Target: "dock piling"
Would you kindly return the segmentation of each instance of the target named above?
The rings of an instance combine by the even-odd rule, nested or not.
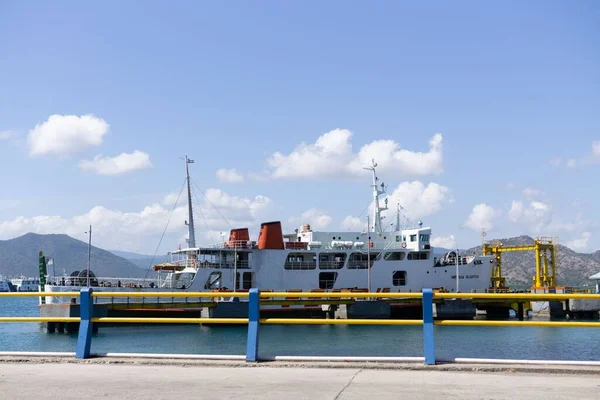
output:
[[[93,326],[91,320],[93,316],[93,301],[92,297],[93,289],[90,287],[85,287],[81,289],[80,296],[80,319],[81,317],[76,352],[76,358],[83,359],[90,358],[91,344]]]
[[[422,307],[423,321],[423,339],[425,363],[427,365],[435,365],[436,361],[435,360],[434,331],[433,308],[433,293],[432,289],[423,289]]]
[[[258,350],[259,340],[258,336],[260,313],[260,294],[259,289],[255,288],[249,289],[248,314],[248,326],[247,343],[246,362],[258,362]]]

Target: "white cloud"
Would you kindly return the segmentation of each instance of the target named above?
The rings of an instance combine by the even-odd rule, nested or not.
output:
[[[574,217],[565,218],[560,216],[549,202],[533,201],[528,201],[513,200],[508,213],[509,219],[521,233],[533,235],[541,235],[545,236],[558,235],[576,240],[581,240],[573,237],[574,233],[584,232],[588,232],[594,228],[592,221],[584,219],[581,213],[577,213]],[[582,243],[580,241],[575,243]]]
[[[12,131],[0,131],[0,140],[7,140],[11,139],[16,136],[16,133]]]
[[[592,142],[591,149],[591,153],[586,156],[579,158],[573,158],[568,160],[566,164],[567,168],[571,168],[593,164],[597,164],[600,163],[600,141],[596,140]]]
[[[433,237],[431,240],[431,244],[435,247],[440,247],[444,248],[449,249],[453,248],[455,245],[454,237],[452,236],[444,236],[440,237]]]
[[[512,201],[511,207],[508,214],[510,220],[514,222],[518,222],[521,218],[523,214],[524,210],[524,207],[522,201],[518,201],[514,200],[516,201]]]
[[[88,213],[69,217],[51,216],[18,217],[12,220],[0,222],[0,239],[9,239],[30,232],[43,234],[56,233],[64,233],[82,240],[88,240],[83,233],[92,225],[94,231],[93,244],[103,248],[130,250],[153,254],[171,213],[172,207],[165,207],[158,203],[153,203],[138,211],[130,212],[110,209],[100,206],[93,207]],[[251,199],[228,195],[218,189],[208,189],[205,197],[194,204],[197,240],[202,244],[216,243],[221,238],[214,232],[229,231],[232,227],[249,227],[255,237],[264,218],[268,213],[271,203],[267,197],[257,196]],[[186,245],[182,240],[188,230],[183,221],[188,220],[186,203],[175,208],[161,248],[163,252],[174,249],[180,244]],[[212,206],[218,207],[218,213]],[[221,214],[228,220],[222,219]]]
[[[592,146],[592,154],[597,157],[600,157],[600,141],[593,141]]]
[[[248,178],[258,182],[265,182],[270,180],[270,175],[268,172],[264,171],[262,172],[250,172],[247,174]]]
[[[223,182],[234,183],[239,183],[244,181],[244,177],[235,169],[219,169],[216,173],[218,179]]]
[[[267,175],[273,178],[308,178],[327,179],[364,177],[366,172],[363,168],[371,164],[371,160],[375,159],[379,167],[379,173],[393,175],[412,176],[436,174],[443,172],[442,135],[438,133],[433,136],[429,142],[429,149],[426,153],[402,149],[398,143],[393,140],[376,140],[360,148],[358,152],[354,152],[351,141],[352,132],[345,129],[336,129],[322,135],[312,144],[301,143],[289,154],[276,153],[267,159],[268,168]]]
[[[357,231],[361,231],[366,228],[366,221],[358,217],[352,216],[346,216],[342,221],[340,225],[341,230]]]
[[[391,209],[386,214],[395,213],[395,205],[399,203],[402,207],[406,216],[412,219],[417,219],[432,215],[440,211],[444,203],[449,200],[449,188],[432,182],[426,185],[419,181],[413,181],[411,182],[401,182],[398,186],[391,194],[388,198],[388,207]]]
[[[543,194],[544,193],[537,189],[530,187],[528,187],[522,190],[522,192],[523,196],[528,199],[531,200],[535,198],[537,198],[543,195]]]
[[[56,114],[49,117],[47,121],[41,124],[36,125],[28,134],[28,140],[29,150],[31,155],[55,155],[60,156],[75,153],[87,147],[100,145],[103,140],[103,136],[109,131],[109,126],[104,120],[91,115],[75,116],[77,115],[58,115]]]
[[[567,247],[568,247],[574,250],[585,250],[588,246],[589,241],[591,237],[591,232],[582,232],[581,237],[572,240],[568,242],[567,243]]]
[[[562,163],[562,159],[557,157],[555,158],[551,158],[549,161],[550,164],[555,167],[559,167]]]
[[[316,230],[321,230],[326,228],[330,225],[332,221],[332,217],[327,214],[323,211],[315,208],[311,208],[302,213],[300,216],[290,218],[288,222],[295,227],[294,228],[306,223],[311,225],[311,229]]]
[[[534,233],[542,233],[548,229],[554,218],[550,204],[539,201],[530,201],[527,206],[521,201],[514,200],[508,213],[510,221],[521,224],[522,228]]]
[[[182,200],[184,195],[182,191],[182,195],[180,196],[176,193],[171,193],[165,196],[163,200],[162,199],[162,204],[165,206],[174,206],[179,198],[180,202]]]
[[[550,208],[548,204],[538,201],[532,201],[530,204],[532,209],[537,212],[546,213]]]
[[[471,213],[468,217],[465,223],[465,226],[475,231],[480,231],[483,229],[488,230],[492,230],[494,226],[493,221],[499,216],[499,212],[492,207],[484,203],[482,203],[473,207],[473,209]]]
[[[133,171],[152,167],[148,153],[136,150],[132,153],[122,153],[114,157],[105,157],[101,155],[97,155],[93,160],[84,160],[80,162],[80,167],[82,170],[91,171],[99,175],[115,175],[128,173]]]

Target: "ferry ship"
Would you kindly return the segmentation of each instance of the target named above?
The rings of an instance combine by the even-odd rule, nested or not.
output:
[[[8,280],[2,277],[2,275],[0,275],[0,292],[10,292],[11,290]]]
[[[188,247],[169,252],[170,261],[152,266],[156,276],[151,279],[138,279],[111,277],[97,277],[90,271],[77,271],[66,277],[43,276],[43,290],[49,293],[44,302],[50,304],[68,300],[50,295],[55,292],[80,290],[84,286],[93,286],[95,291],[125,292],[122,299],[95,298],[98,302],[107,301],[143,302],[144,298],[126,298],[126,291],[238,292],[256,288],[263,290],[283,292],[338,291],[348,289],[386,293],[393,292],[419,292],[424,288],[440,288],[452,292],[456,290],[457,269],[461,292],[483,292],[489,288],[492,274],[496,261],[493,256],[464,256],[453,250],[436,258],[431,244],[432,230],[421,223],[413,229],[401,229],[398,217],[394,231],[386,231],[382,224],[382,212],[388,210],[387,198],[381,206],[380,197],[385,194],[385,185],[379,182],[374,161],[367,169],[371,171],[372,179],[371,185],[373,200],[371,222],[365,231],[316,231],[308,224],[304,224],[292,233],[283,234],[280,221],[262,222],[257,240],[251,240],[248,227],[232,229],[227,240],[219,245],[211,247],[196,246],[189,169],[190,160],[185,157],[188,206]]]
[[[38,277],[28,277],[20,276],[19,278],[11,279],[11,283],[15,286],[17,292],[35,292],[39,291],[40,285],[40,281]]]

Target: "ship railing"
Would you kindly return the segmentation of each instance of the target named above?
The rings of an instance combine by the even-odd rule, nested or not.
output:
[[[190,267],[203,268],[225,269],[229,269],[238,268],[245,269],[249,268],[249,260],[238,260],[236,263],[232,260],[224,260],[222,261],[197,261],[189,264]]]
[[[316,261],[286,261],[284,264],[284,269],[301,270],[309,270],[316,269],[317,263]]]
[[[344,267],[345,262],[344,260],[340,260],[338,261],[319,261],[318,265],[320,270],[321,269],[329,269],[333,270],[340,269]]]
[[[116,287],[139,288],[153,288],[157,286],[158,280],[157,278],[136,278],[114,277],[100,277],[90,276],[90,286],[97,287]],[[47,285],[58,286],[73,286],[80,287],[87,286],[87,277],[83,277],[63,276],[59,277],[49,276],[46,282]]]
[[[349,260],[347,268],[350,269],[367,269],[368,262],[366,260],[364,261],[355,261]],[[376,260],[374,256],[370,261],[370,267],[372,268]]]
[[[230,240],[222,242],[213,245],[212,248],[223,249],[230,249],[234,250],[239,249],[241,250],[246,249],[255,249],[257,246],[256,241],[246,240]]]
[[[75,356],[82,359],[98,356],[91,353],[91,348],[93,325],[100,323],[175,323],[200,324],[204,323],[219,324],[248,324],[246,354],[235,359],[251,362],[275,359],[271,357],[261,357],[259,350],[259,334],[261,325],[283,324],[300,325],[388,325],[407,326],[412,325],[423,326],[423,357],[385,357],[385,361],[408,362],[423,362],[427,365],[433,365],[437,363],[458,362],[478,363],[501,362],[520,363],[516,360],[462,359],[459,358],[445,359],[437,358],[435,354],[435,326],[479,326],[600,328],[600,322],[574,321],[458,320],[434,319],[434,304],[440,301],[474,299],[523,303],[527,302],[564,301],[573,299],[584,300],[600,300],[600,294],[556,293],[547,294],[531,293],[450,293],[425,289],[420,293],[317,292],[262,292],[254,287],[247,292],[230,292],[226,296],[241,299],[247,299],[248,318],[151,318],[95,317],[94,298],[121,296],[121,292],[94,292],[94,288],[84,288],[79,292],[60,292],[53,295],[80,298],[80,317],[0,317],[0,322],[80,323]],[[323,319],[301,318],[260,318],[261,305],[270,299],[282,297],[289,299],[376,299],[380,298],[393,299],[413,299],[420,300],[422,307],[422,317],[418,319]],[[127,295],[133,297],[163,297],[182,298],[186,297],[203,298],[213,298],[220,294],[213,292],[132,292]],[[44,297],[48,293],[40,292],[0,293],[0,297]],[[600,361],[585,361],[581,365],[600,365]],[[353,357],[339,357],[344,361]],[[526,359],[528,365],[536,362]],[[544,359],[537,363],[544,364]],[[194,358],[202,358],[198,354]],[[322,357],[325,361],[330,358]]]

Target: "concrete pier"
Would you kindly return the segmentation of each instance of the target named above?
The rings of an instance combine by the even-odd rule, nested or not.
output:
[[[40,317],[53,317],[57,318],[68,317],[80,317],[80,305],[75,303],[67,303],[63,304],[48,304],[40,305]],[[78,331],[79,327],[79,323],[48,322],[46,326],[48,333],[73,333]],[[108,314],[108,305],[100,305],[96,304],[94,307],[94,314],[98,317],[106,317]],[[98,324],[93,326],[94,331],[98,331]]]
[[[570,318],[579,319],[598,319],[599,315],[600,307],[600,300],[590,300],[570,299],[568,302],[568,309],[567,313]]]
[[[435,309],[434,313],[434,317],[441,319],[473,319],[476,315],[477,309],[472,300],[460,300],[447,300],[442,303],[434,305]]]
[[[336,313],[336,318],[347,319],[366,319],[370,318],[375,319],[386,319],[391,317],[391,307],[389,303],[384,301],[361,301],[353,304],[344,305],[340,305]]]
[[[248,306],[247,302],[242,302],[237,301],[233,302],[220,302],[216,303],[215,307],[206,307],[202,308],[201,313],[201,318],[248,318]]]
[[[337,400],[364,399],[397,399],[401,398],[422,399],[542,399],[549,400],[570,398],[584,400],[598,399],[598,374],[589,372],[582,374],[573,371],[537,373],[517,372],[506,369],[495,372],[483,372],[475,370],[440,370],[436,367],[418,370],[402,369],[372,369],[367,366],[354,366],[347,368],[318,368],[302,365],[285,368],[270,367],[259,364],[244,369],[234,364],[205,366],[72,363],[37,363],[33,360],[27,363],[1,363],[0,388],[7,398],[14,399],[62,400],[90,398],[143,400],[157,398],[222,400],[220,399],[308,399]]]

